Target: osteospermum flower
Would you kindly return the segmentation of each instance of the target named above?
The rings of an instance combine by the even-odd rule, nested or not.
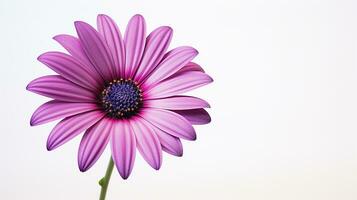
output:
[[[38,107],[31,119],[31,126],[38,125],[62,118],[65,118],[54,127],[47,140],[47,149],[52,151],[76,136],[84,132],[78,151],[78,163],[80,171],[86,171],[96,162],[109,142],[110,143],[113,161],[121,177],[126,179],[132,171],[137,149],[152,168],[159,169],[162,162],[162,150],[175,156],[182,156],[183,151],[180,139],[195,140],[197,136],[192,125],[210,123],[210,115],[203,109],[210,106],[206,101],[195,97],[180,95],[183,93],[207,84],[213,81],[203,70],[200,66],[192,62],[198,53],[196,49],[188,46],[183,46],[167,51],[172,37],[172,29],[167,26],[162,26],[155,29],[146,38],[146,27],[144,18],[140,15],[133,16],[129,22],[123,38],[115,22],[106,15],[99,15],[97,19],[97,30],[88,24],[80,21],[74,23],[79,38],[68,35],[59,35],[54,37],[70,54],[55,51],[47,52],[39,56],[37,59],[59,75],[48,75],[35,79],[27,86],[27,90],[54,99]]]

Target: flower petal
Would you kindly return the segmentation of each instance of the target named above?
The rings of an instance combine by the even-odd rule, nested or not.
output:
[[[54,149],[60,146],[79,134],[90,127],[98,121],[104,116],[104,113],[103,113],[99,111],[92,111],[84,113],[65,118],[57,124],[51,132],[48,138],[47,143],[47,148],[49,151]]]
[[[211,122],[211,118],[209,114],[206,110],[202,109],[192,109],[190,110],[175,110],[174,112],[178,113],[179,114],[188,120],[191,124],[196,125],[200,125],[207,124]]]
[[[87,70],[91,72],[92,76],[95,77],[101,78],[100,76],[93,65],[91,64],[82,47],[79,39],[73,36],[69,35],[62,34],[54,37],[52,38],[55,40],[63,46],[68,52],[71,55],[83,64],[83,67],[87,68]]]
[[[142,117],[158,128],[173,136],[189,140],[195,140],[196,138],[196,134],[194,129],[192,126],[185,118],[178,114],[171,111],[160,109],[148,108],[144,109],[138,114]]]
[[[125,56],[125,51],[122,36],[118,27],[114,21],[110,17],[106,15],[100,14],[97,18],[97,24],[99,33],[103,36],[110,50],[113,57],[113,59],[116,71],[116,76],[119,77],[123,74],[124,74]]]
[[[160,129],[153,126],[153,128],[158,137],[162,147],[162,150],[172,155],[180,157],[183,155],[183,147],[181,142],[180,139],[165,132]]]
[[[58,100],[69,102],[95,102],[96,100],[95,94],[69,81],[58,75],[47,75],[49,76],[44,76],[31,81],[27,87],[27,90],[31,91],[38,94]]]
[[[212,82],[213,80],[211,77],[204,73],[195,71],[188,71],[167,79],[159,83],[154,87],[145,91],[144,96],[148,99],[156,98],[160,98],[177,95],[189,91],[207,84]]]
[[[96,105],[92,103],[75,103],[63,102],[55,100],[54,100],[47,102],[40,106],[33,114],[30,121],[31,126],[39,125],[42,124],[62,118],[67,117],[81,113],[98,109]]]
[[[85,53],[92,64],[105,80],[112,80],[115,75],[115,68],[113,62],[112,56],[109,49],[107,44],[103,40],[103,39],[95,29],[87,23],[79,21],[75,21],[75,25],[80,41]]]
[[[125,49],[126,51],[125,56],[126,54],[125,65],[125,78],[129,78],[133,77],[136,70],[139,65],[141,59],[144,51],[145,43],[146,30],[146,26],[144,18],[140,15],[137,14],[132,17],[129,22],[127,26],[124,38]]]
[[[161,167],[162,159],[162,150],[159,139],[158,138],[154,130],[147,121],[139,117],[135,117],[133,120],[129,120],[135,134],[137,147],[139,151],[143,157],[151,167],[157,170]]]
[[[111,136],[111,141],[112,157],[120,175],[123,179],[127,179],[132,171],[134,165],[136,153],[136,140],[134,132],[131,126],[127,120],[122,120],[114,124],[114,131]]]
[[[211,106],[204,100],[196,97],[186,96],[171,96],[173,97],[168,97],[160,99],[151,99],[144,101],[144,107],[159,108],[163,109],[176,110],[183,110],[199,108],[208,108]]]
[[[79,148],[78,155],[78,164],[80,171],[84,172],[91,168],[98,159],[105,149],[109,141],[110,135],[114,133],[113,124],[113,120],[108,118],[103,118],[88,129],[86,131],[82,138]]]
[[[171,28],[167,26],[163,26],[156,29],[151,33],[149,35],[147,38],[146,43],[144,54],[139,67],[138,68],[135,75],[135,80],[139,82],[144,79],[145,79],[147,75],[151,73],[162,59],[170,43],[172,36],[172,28]]]
[[[175,76],[175,74],[179,74],[183,72],[192,71],[196,71],[205,72],[203,68],[199,65],[198,64],[193,62],[190,62],[187,64],[174,74],[173,76]]]
[[[179,47],[174,49],[170,51],[165,55],[163,60],[161,62],[149,77],[145,80],[144,84],[149,86],[161,81],[165,79],[173,74],[189,63],[196,55],[197,57],[198,51],[192,47],[188,47],[184,46],[183,47]]]
[[[81,86],[94,91],[98,90],[101,83],[97,76],[93,76],[91,72],[78,61],[71,56],[68,55],[61,52],[49,52],[39,55],[38,60],[68,80]]]

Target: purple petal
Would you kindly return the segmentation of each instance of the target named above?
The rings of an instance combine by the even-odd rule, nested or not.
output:
[[[31,126],[39,125],[42,124],[62,118],[68,117],[74,115],[81,113],[98,109],[96,105],[92,103],[75,103],[63,102],[55,100],[52,100],[40,106],[33,114],[30,122]]]
[[[205,85],[212,82],[213,80],[211,77],[204,73],[195,71],[190,71],[188,72],[184,72],[180,74],[165,80],[159,83],[154,87],[145,91],[144,94],[146,97],[146,99],[160,98],[172,96],[180,94],[194,89]]]
[[[86,23],[80,21],[76,21],[75,26],[82,46],[87,56],[93,65],[96,69],[102,76],[106,80],[112,80],[115,75],[115,67],[113,63],[113,59],[107,44],[102,40],[104,40],[101,36],[93,27]]]
[[[173,32],[171,28],[167,26],[163,26],[156,29],[147,37],[145,49],[143,57],[135,75],[135,79],[139,82],[145,78],[150,73],[151,73],[162,59],[170,43],[172,36],[172,32]]]
[[[136,154],[136,141],[134,132],[131,126],[127,120],[121,120],[114,124],[114,131],[111,137],[111,142],[112,156],[119,173],[123,179],[127,179],[129,176],[133,168]]]
[[[178,113],[179,114],[188,120],[191,124],[196,125],[200,125],[207,124],[211,122],[211,118],[209,114],[206,110],[202,109],[193,109],[191,110],[175,110],[174,112]]]
[[[195,140],[196,138],[196,134],[194,129],[192,126],[185,118],[178,114],[171,111],[159,109],[149,108],[144,109],[138,114],[142,117],[158,128],[173,136],[189,140]]]
[[[125,51],[122,36],[118,27],[114,21],[108,16],[101,14],[97,16],[97,24],[99,33],[103,36],[111,52],[115,66],[116,72],[116,76],[119,77],[123,74],[124,74],[125,56]]]
[[[84,113],[65,118],[57,124],[51,132],[48,138],[47,143],[47,148],[49,151],[54,149],[60,146],[79,134],[84,131],[90,127],[98,121],[104,116],[104,113],[103,113],[99,111],[92,111]]]
[[[94,76],[91,72],[78,61],[71,56],[68,55],[61,52],[48,52],[39,56],[38,60],[68,80],[81,86],[94,91],[98,90],[101,83],[101,79],[98,79],[98,76]]]
[[[196,71],[205,72],[203,68],[199,65],[198,64],[193,62],[190,62],[187,64],[174,74],[173,76],[175,76],[175,74],[178,74],[189,71]]]
[[[53,38],[55,40],[63,46],[68,52],[70,54],[79,61],[83,64],[83,66],[87,68],[87,70],[91,72],[92,74],[92,76],[100,76],[88,59],[80,43],[80,40],[74,36],[62,34],[63,35],[58,35]]]
[[[133,77],[136,70],[139,65],[141,59],[144,51],[145,43],[146,30],[146,26],[144,18],[140,15],[137,14],[132,17],[129,22],[127,26],[124,38],[125,50],[126,50],[125,69],[125,78],[129,78]]]
[[[186,96],[171,96],[173,97],[168,97],[160,99],[151,99],[144,101],[144,107],[159,108],[163,109],[176,110],[183,110],[201,108],[208,108],[210,107],[208,103],[204,100],[196,97]]]
[[[172,50],[167,53],[164,57],[164,58],[159,65],[147,79],[148,80],[145,80],[144,84],[149,86],[160,81],[165,79],[173,74],[189,63],[196,55],[197,57],[198,51],[192,47],[188,47],[184,46],[185,47],[179,47]]]
[[[134,119],[130,121],[130,123],[132,127],[135,134],[137,147],[139,151],[143,157],[151,167],[157,170],[161,167],[162,159],[162,151],[161,147],[160,142],[154,130],[147,121],[139,117],[135,117]]]
[[[95,102],[96,98],[95,94],[90,91],[83,88],[69,81],[58,75],[47,75],[49,76],[44,76],[36,79],[29,83],[27,90],[31,91],[38,94],[51,98],[62,101],[71,102]]]
[[[105,149],[109,141],[110,135],[114,133],[113,124],[113,120],[108,118],[103,118],[88,129],[86,131],[82,138],[79,148],[78,155],[78,164],[80,171],[84,172],[91,168],[94,164],[99,158]]]
[[[156,134],[158,137],[162,147],[162,150],[172,155],[180,157],[183,155],[183,147],[181,142],[180,139],[165,132],[160,129],[153,126],[153,130],[154,129]]]

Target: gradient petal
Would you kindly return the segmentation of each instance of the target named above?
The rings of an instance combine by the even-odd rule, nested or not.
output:
[[[172,50],[167,53],[164,57],[164,58],[149,77],[145,80],[144,85],[148,85],[148,87],[153,84],[165,79],[175,73],[190,62],[193,58],[197,56],[198,52],[197,50],[191,47],[182,46],[184,47],[179,47]]]
[[[94,93],[79,86],[58,75],[47,75],[49,76],[44,76],[36,79],[29,83],[26,89],[35,93],[48,97],[58,100],[69,102],[95,102],[96,100]]]
[[[101,85],[100,79],[98,79],[98,76],[94,76],[91,72],[78,61],[71,56],[68,55],[61,52],[49,52],[39,55],[38,60],[63,77],[72,82],[78,85],[91,90],[94,91],[98,90],[100,88],[97,86]]]
[[[159,139],[151,125],[146,121],[143,119],[139,117],[135,117],[133,120],[129,120],[135,134],[137,147],[139,151],[143,157],[151,167],[157,170],[161,167],[162,159],[162,150]]]
[[[137,14],[132,17],[129,22],[127,26],[124,38],[124,41],[126,53],[125,52],[126,57],[125,62],[125,75],[124,73],[125,78],[129,78],[133,77],[135,72],[138,67],[142,57],[144,51],[145,43],[146,30],[146,26],[144,18],[140,15]]]
[[[172,32],[173,32],[171,28],[167,26],[163,26],[156,29],[152,32],[151,32],[147,38],[146,43],[145,49],[140,65],[137,70],[135,76],[135,80],[139,82],[144,79],[145,79],[147,75],[151,73],[162,59],[170,43],[172,36]]]
[[[208,108],[211,106],[204,100],[196,97],[186,96],[171,96],[173,97],[168,97],[160,99],[151,99],[144,101],[144,107],[158,108],[172,110],[183,110],[201,108]]]
[[[180,139],[167,133],[156,127],[152,125],[153,129],[154,129],[156,134],[158,137],[162,147],[162,150],[172,155],[180,157],[183,155],[183,147],[181,142]]]
[[[108,81],[112,80],[115,76],[115,68],[111,54],[108,46],[104,40],[101,36],[93,27],[86,23],[80,21],[76,21],[75,24],[76,30],[85,53],[90,61],[103,78]]]
[[[82,66],[86,68],[90,73],[91,71],[91,75],[100,79],[101,79],[100,75],[92,64],[88,59],[80,43],[80,40],[74,36],[62,34],[54,37],[52,38],[55,40],[65,48],[68,52],[71,55],[84,65]]]
[[[194,129],[192,126],[185,118],[178,114],[171,111],[160,109],[149,108],[145,108],[138,114],[142,117],[158,128],[173,136],[189,140],[195,140],[196,138],[196,134]]]
[[[91,168],[98,159],[105,149],[109,141],[110,136],[114,131],[113,126],[114,120],[107,118],[103,118],[88,129],[86,131],[82,138],[79,148],[78,155],[78,164],[80,171],[84,172]]]
[[[178,74],[189,71],[196,71],[205,72],[203,68],[199,65],[198,64],[193,62],[190,62],[187,64],[174,74],[172,75],[175,76],[175,74]]]
[[[112,56],[116,71],[116,77],[120,77],[124,73],[125,57],[125,50],[123,41],[122,36],[118,27],[116,23],[110,17],[106,15],[101,14],[97,16],[97,20],[98,32],[102,35],[108,46],[111,51]]]
[[[63,118],[75,115],[81,113],[98,109],[98,108],[95,104],[91,103],[75,103],[63,102],[55,100],[52,100],[41,105],[33,114],[30,121],[30,125],[33,126],[42,124],[62,118]]]
[[[48,138],[47,143],[47,148],[48,150],[52,150],[60,146],[79,134],[90,127],[98,121],[104,116],[104,113],[99,111],[92,111],[84,113],[65,118],[57,124],[51,132]]]
[[[179,114],[188,120],[191,124],[196,125],[200,125],[207,124],[211,122],[211,118],[209,114],[206,110],[202,109],[193,109],[189,110],[175,110],[174,112]]]
[[[112,157],[120,175],[123,179],[127,179],[131,173],[134,165],[136,153],[136,140],[134,132],[131,126],[127,120],[122,120],[119,122],[114,124],[114,131],[111,137],[111,143]]]
[[[184,72],[178,75],[165,80],[159,83],[152,88],[145,91],[144,95],[146,99],[160,98],[172,96],[180,94],[194,89],[205,85],[212,82],[213,80],[211,77],[204,73],[195,71],[187,71],[189,72]]]

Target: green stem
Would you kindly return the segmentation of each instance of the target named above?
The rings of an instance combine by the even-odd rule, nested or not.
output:
[[[99,185],[101,186],[101,191],[99,200],[105,200],[106,195],[108,186],[113,169],[114,165],[114,163],[112,158],[111,156],[109,163],[104,177],[99,181]]]

